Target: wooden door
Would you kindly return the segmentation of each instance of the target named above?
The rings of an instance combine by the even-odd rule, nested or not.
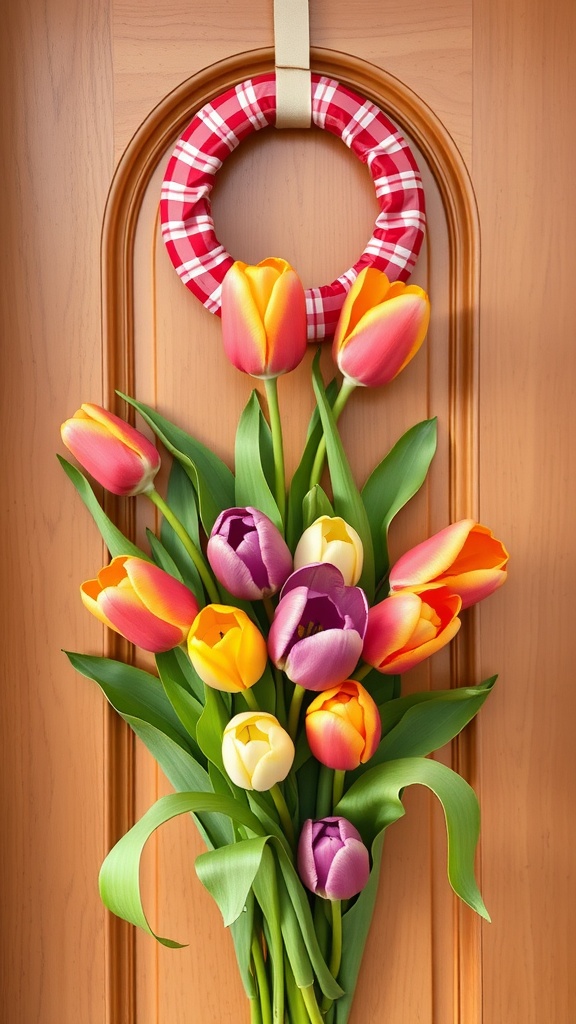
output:
[[[441,444],[429,486],[399,525],[392,539],[399,550],[460,515],[474,513],[507,541],[512,553],[510,582],[469,623],[455,659],[441,658],[406,683],[412,687],[475,681],[497,671],[501,677],[475,728],[443,758],[459,765],[479,792],[483,816],[479,871],[493,923],[484,927],[454,903],[444,876],[445,846],[441,821],[423,794],[409,793],[406,817],[389,832],[378,908],[352,1019],[397,1024],[572,1024],[576,1012],[570,929],[575,909],[573,719],[576,708],[570,659],[574,496],[572,279],[574,275],[574,73],[571,52],[576,16],[569,2],[456,0],[423,5],[319,0],[311,6],[311,37],[318,66],[334,69],[388,107],[419,150],[430,209],[430,236],[416,273],[431,291],[435,321],[425,350],[386,395],[369,395],[352,410],[344,426],[360,479],[388,443],[424,414],[440,416]],[[246,382],[223,363],[216,321],[181,287],[158,242],[156,207],[166,149],[153,147],[163,114],[213,86],[201,70],[223,60],[224,77],[243,65],[229,57],[272,44],[271,3],[110,0],[26,0],[5,10],[1,47],[3,227],[2,262],[4,631],[2,745],[2,1020],[16,1024],[160,1024],[244,1020],[231,943],[192,868],[200,847],[189,822],[174,823],[148,852],[143,874],[147,909],[160,930],[191,943],[185,951],[165,951],[108,918],[97,900],[98,865],[120,827],[167,789],[152,763],[114,724],[98,692],[69,669],[60,648],[103,652],[109,642],[79,605],[77,588],[105,559],[96,531],[55,463],[59,424],[85,400],[108,403],[119,385],[153,402],[230,460],[235,422],[248,393]],[[284,132],[247,141],[221,172],[214,208],[221,239],[234,254],[251,261],[278,252],[296,265],[309,285],[351,263],[371,230],[375,200],[363,170],[340,145],[320,133]],[[280,391],[296,422],[309,406],[303,370]],[[218,408],[206,394],[217,375],[223,391]],[[139,537],[148,520],[139,506],[131,525]],[[288,448],[292,461],[299,438],[295,429]],[[102,307],[100,236],[104,224]]]

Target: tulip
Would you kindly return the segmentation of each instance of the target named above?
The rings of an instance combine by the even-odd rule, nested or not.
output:
[[[299,875],[305,886],[315,894],[329,900],[348,899],[360,892],[367,884],[370,872],[369,855],[358,831],[348,820],[342,817],[327,817],[319,820],[309,819],[305,821],[299,839],[297,857]]]
[[[390,283],[386,275],[375,268],[369,267],[361,271],[347,295],[342,308],[333,343],[333,357],[346,381],[353,385],[376,387],[387,383],[397,376],[418,351],[426,335],[430,316],[430,304],[426,292],[420,287],[399,282]]]
[[[319,694],[307,708],[305,724],[308,743],[314,757],[327,767],[341,771],[352,770],[372,757],[378,746],[381,734],[381,722],[377,706],[365,688],[356,680],[348,680]]]
[[[304,288],[296,273],[285,260],[271,257],[252,267],[240,261],[235,262],[225,276],[222,286],[222,333],[225,352],[230,361],[241,371],[260,378],[273,378],[292,370],[301,362],[307,347],[307,320]]]
[[[442,583],[461,597],[463,609],[487,597],[503,584],[507,577],[506,567],[509,555],[503,544],[495,538],[490,530],[471,519],[464,519],[447,527],[409,551],[396,562],[390,574],[390,586],[393,591],[407,587],[419,586],[431,582]]]
[[[454,637],[461,625],[458,615],[461,605],[461,598],[444,586],[432,584],[396,592],[370,609],[363,651],[363,659],[381,672],[387,674],[399,674],[407,671],[440,649]]]
[[[266,791],[287,777],[294,759],[295,749],[292,740],[273,715],[268,713],[248,711],[234,716],[224,730],[222,744],[222,756],[225,769],[233,783],[241,788],[248,790]]]
[[[74,416],[62,423],[61,434],[63,442],[88,473],[110,492],[123,496],[129,496],[150,491],[153,486],[153,481],[160,466],[160,456],[153,444],[140,432],[115,415],[94,404],[84,403]]]
[[[266,666],[267,658],[266,642],[260,632],[244,611],[230,606],[209,604],[198,613],[191,626],[188,636],[188,653],[195,670],[206,685],[227,692],[240,692],[250,688],[260,679]]]
[[[361,540],[356,530],[339,517],[320,516],[303,533],[296,548],[294,556],[294,568],[297,569],[310,564],[323,562],[332,564],[340,570],[346,585],[355,585],[361,576],[363,564],[363,548]]]
[[[271,596],[279,590],[292,571],[292,559],[290,551],[280,532],[267,516],[253,507],[227,509],[221,513],[214,524],[207,547],[208,560],[218,580],[236,597],[248,600],[256,600]]]
[[[156,653],[166,651],[184,642],[193,621],[198,612],[198,604],[193,594],[179,581],[153,564],[137,557],[119,555],[100,571],[96,579],[85,582],[81,587],[81,595],[84,605],[102,622],[142,649]]]
[[[284,584],[268,637],[268,651],[273,662],[296,684],[306,689],[322,691],[349,677],[361,653],[368,612],[367,600],[361,588],[345,586],[341,571],[329,564],[319,564],[302,568],[293,573]]]

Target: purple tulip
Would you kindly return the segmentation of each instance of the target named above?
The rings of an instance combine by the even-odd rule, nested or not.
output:
[[[283,587],[268,638],[268,651],[273,662],[296,684],[313,691],[322,691],[347,679],[360,657],[367,623],[368,603],[361,588],[345,586],[342,573],[334,566],[325,562],[300,568],[290,576]]]
[[[305,821],[300,836],[297,855],[298,871],[305,886],[313,893],[329,900],[349,899],[360,892],[367,884],[370,872],[369,855],[358,831],[348,820],[342,817],[327,817],[319,820],[309,819]]]
[[[292,571],[292,557],[288,547],[278,529],[265,514],[252,507],[228,509],[222,512],[214,524],[207,547],[207,555],[211,566],[217,578],[233,596],[248,600],[258,600],[276,593]]]

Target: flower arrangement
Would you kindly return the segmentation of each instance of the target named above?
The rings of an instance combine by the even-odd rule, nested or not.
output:
[[[507,551],[487,528],[469,519],[448,526],[389,565],[387,539],[391,521],[423,484],[436,447],[436,420],[420,422],[405,433],[358,490],[336,423],[355,389],[387,385],[405,368],[425,339],[430,313],[428,295],[418,286],[389,282],[385,274],[371,267],[361,271],[344,302],[333,344],[333,356],[343,381],[324,384],[316,357],[311,370],[316,404],[300,463],[286,486],[276,378],[298,366],[307,348],[304,290],[294,270],[282,259],[267,259],[255,267],[236,262],[223,281],[222,329],[225,354],[240,371],[264,379],[268,418],[254,389],[238,424],[234,473],[208,449],[148,406],[126,397],[173,458],[166,499],[154,487],[161,459],[155,446],[138,430],[98,406],[87,404],[62,425],[62,440],[87,472],[113,494],[148,497],[163,514],[161,536],[149,533],[150,551],[139,550],[106,516],[83,473],[62,458],[61,463],[100,528],[112,561],[81,587],[82,602],[100,621],[155,657],[157,675],[125,663],[69,652],[72,665],[101,686],[108,700],[155,756],[176,791],[158,801],[106,856],[100,875],[101,898],[113,912],[153,935],[140,900],[139,865],[144,844],[157,827],[178,814],[191,813],[208,849],[195,860],[197,876],[216,901],[231,933],[254,1024],[346,1024],[375,901],[385,828],[403,815],[402,791],[412,783],[427,786],[442,803],[449,838],[448,877],[455,892],[482,917],[488,916],[474,878],[473,861],[479,826],[478,801],[461,776],[427,756],[459,733],[482,706],[496,677],[474,686],[401,695],[401,675],[449,643],[460,629],[460,611],[488,596],[506,580]],[[326,462],[330,485],[321,486]],[[155,936],[169,947],[178,942]]]

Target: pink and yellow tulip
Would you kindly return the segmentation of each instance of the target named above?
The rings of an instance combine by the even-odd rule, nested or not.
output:
[[[103,623],[122,635],[129,641],[145,650],[157,653],[168,650],[184,642],[192,623],[198,612],[198,604],[193,594],[180,582],[153,564],[134,556],[120,556],[115,558],[99,572],[97,578],[83,583],[81,587],[81,595],[84,605]]]
[[[235,715],[224,729],[222,744],[222,759],[227,773],[234,784],[246,790],[267,791],[279,782],[286,778],[294,760],[295,748],[292,740],[273,715],[262,711],[255,712],[249,711]]]
[[[61,433],[63,442],[87,472],[104,487],[112,493],[123,496],[129,496],[150,491],[153,486],[153,481],[160,466],[160,456],[153,444],[139,431],[115,415],[95,404],[84,403],[76,413],[62,424]]]
[[[461,624],[458,614],[461,607],[461,598],[446,587],[438,584],[429,585],[396,592],[369,610],[368,622],[362,655],[365,661],[384,674],[400,674],[407,671],[446,645],[457,633]]]
[[[464,519],[447,527],[403,555],[395,564],[390,573],[390,586],[393,591],[434,582],[443,584],[461,597],[463,610],[490,595],[505,582],[507,575],[508,552],[502,543],[494,537],[490,530],[471,519]]]
[[[357,531],[340,517],[332,517],[324,515],[315,520],[303,533],[297,545],[294,555],[294,569],[298,569],[306,565],[323,562],[336,566],[342,574],[345,584],[351,586],[357,583],[362,573],[363,561],[363,546]]]
[[[240,370],[258,378],[273,378],[293,370],[303,358],[307,345],[307,326],[304,288],[296,273],[285,260],[270,257],[253,267],[237,260],[226,274],[222,286],[222,330],[224,349],[228,359]]]
[[[188,653],[195,670],[206,685],[225,692],[240,692],[250,688],[259,680],[265,670],[267,659],[266,643],[263,636],[244,611],[230,606],[210,604],[199,612],[191,626],[188,636]]]
[[[369,266],[360,272],[344,301],[333,343],[333,357],[344,377],[353,385],[375,387],[386,384],[398,375],[418,351],[427,333],[430,316],[430,304],[426,292],[418,286],[398,282],[390,283],[385,273]]]
[[[353,770],[372,757],[378,746],[381,734],[381,722],[377,706],[367,690],[356,680],[348,680],[325,691],[315,698],[307,709],[305,723],[307,740],[314,757],[327,767],[338,770]]]

